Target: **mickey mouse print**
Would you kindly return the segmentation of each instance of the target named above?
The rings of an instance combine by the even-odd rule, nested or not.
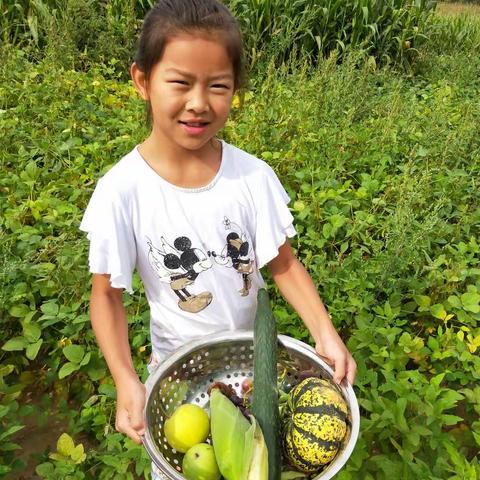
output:
[[[201,273],[212,267],[211,261],[205,253],[200,248],[192,248],[192,242],[188,237],[184,236],[177,237],[171,246],[162,235],[160,248],[155,247],[149,238],[147,242],[149,247],[148,260],[162,282],[169,283],[172,290],[179,298],[178,304],[179,308],[187,312],[193,313],[197,313],[206,308],[211,302],[213,298],[211,292],[206,291],[198,294],[192,294],[190,288]]]
[[[231,221],[225,216],[223,222],[226,232],[226,243],[219,255],[212,251],[207,254],[213,257],[216,263],[226,267],[235,269],[242,277],[243,283],[243,288],[238,292],[243,296],[248,296],[251,286],[251,281],[250,276],[253,271],[253,254],[250,242],[246,234],[242,230],[239,225]]]
[[[192,241],[186,235],[175,238],[172,246],[162,235],[161,245],[155,246],[151,240],[147,238],[148,252],[148,259],[149,263],[161,281],[169,284],[171,289],[178,298],[178,306],[181,310],[191,313],[197,313],[203,310],[212,302],[213,296],[211,292],[207,291],[195,293],[195,282],[199,276],[213,266],[211,258],[219,266],[232,269],[242,278],[242,287],[239,291],[240,296],[245,296],[249,294],[252,282],[250,276],[253,272],[254,258],[250,240],[240,226],[225,216],[222,223],[225,231],[225,242],[220,248],[220,254],[213,249],[206,252],[192,245]]]

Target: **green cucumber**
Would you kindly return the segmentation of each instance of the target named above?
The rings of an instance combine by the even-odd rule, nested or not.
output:
[[[268,480],[279,480],[281,473],[281,453],[280,430],[279,401],[277,383],[277,332],[276,323],[271,309],[268,295],[266,289],[259,289],[257,299],[257,309],[254,328],[254,356],[253,360],[254,366],[252,412],[262,430],[268,452]]]

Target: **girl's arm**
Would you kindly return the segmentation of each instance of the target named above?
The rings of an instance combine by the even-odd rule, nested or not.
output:
[[[104,274],[93,274],[92,283],[92,290],[90,302],[90,314],[92,326],[99,346],[104,356],[117,388],[117,399],[116,430],[126,434],[134,441],[139,444],[141,443],[140,435],[144,434],[143,410],[145,402],[145,388],[138,377],[133,365],[128,337],[127,316],[123,306],[122,289],[112,288],[110,284],[110,275]]]
[[[346,376],[350,384],[354,383],[356,368],[356,363],[339,336],[319,296],[316,288],[310,276],[304,267],[294,254],[287,240],[279,249],[279,255],[268,263],[268,267],[276,284],[284,297],[296,311],[304,322],[315,342],[317,353],[324,358],[335,370],[334,380],[338,383]]]

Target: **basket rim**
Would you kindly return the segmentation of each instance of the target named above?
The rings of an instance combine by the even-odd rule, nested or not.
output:
[[[146,398],[144,410],[145,433],[142,437],[142,442],[150,457],[163,474],[168,475],[169,480],[184,480],[184,476],[173,468],[169,463],[163,460],[163,456],[158,450],[151,434],[147,419],[147,411],[150,404],[152,390],[165,371],[175,364],[181,358],[192,351],[213,344],[230,341],[253,340],[253,330],[238,330],[234,331],[226,330],[213,334],[207,335],[191,341],[176,350],[158,366],[154,373],[149,376],[146,383]],[[332,462],[326,471],[316,476],[313,480],[331,480],[343,467],[352,453],[358,439],[360,427],[360,416],[359,405],[353,387],[344,378],[339,386],[347,402],[351,416],[351,428],[350,437],[342,452]],[[307,344],[290,336],[279,334],[278,341],[282,346],[287,347],[307,356],[311,360],[319,365],[333,378],[334,371],[316,352],[314,348]]]

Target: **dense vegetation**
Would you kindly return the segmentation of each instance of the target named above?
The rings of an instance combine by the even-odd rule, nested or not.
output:
[[[275,23],[274,9],[308,2],[266,2],[270,22],[257,29],[261,42],[243,108],[237,100],[223,134],[226,140],[270,162],[290,193],[298,234],[292,243],[309,271],[359,366],[356,390],[362,409],[361,435],[352,457],[337,478],[341,480],[429,479],[476,480],[479,476],[480,352],[480,199],[478,183],[480,176],[480,18],[438,16],[423,2],[390,2],[424,42],[417,47],[411,38],[391,38],[383,51],[403,54],[386,53],[365,43],[308,53],[312,37],[297,27],[282,54],[272,58],[267,30]],[[86,239],[77,228],[97,179],[145,136],[144,107],[124,74],[133,46],[132,37],[148,2],[33,1],[0,3],[1,19],[0,110],[1,145],[0,210],[1,279],[0,308],[3,336],[0,353],[0,474],[16,479],[37,476],[48,479],[109,479],[148,478],[150,464],[145,452],[114,429],[114,387],[96,345],[88,318],[89,280]],[[149,353],[148,308],[139,278],[135,277],[135,294],[125,294],[135,366],[144,380]],[[280,332],[309,342],[302,323],[270,285]],[[370,18],[378,2],[363,2]],[[27,442],[33,455],[25,471]],[[240,8],[257,2],[229,2]],[[241,23],[248,29],[246,8]],[[361,2],[342,2],[347,9]],[[404,12],[414,3],[412,18]],[[251,9],[251,24],[259,11]],[[406,56],[405,47],[416,50]]]

